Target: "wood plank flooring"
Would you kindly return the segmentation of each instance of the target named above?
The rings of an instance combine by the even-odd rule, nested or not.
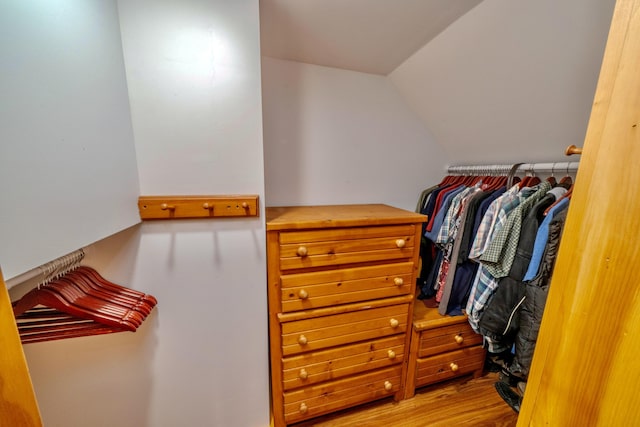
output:
[[[496,392],[494,384],[498,379],[497,373],[489,373],[477,379],[465,377],[418,389],[414,397],[397,403],[389,398],[296,424],[295,427],[426,427],[477,426],[510,427],[516,425],[517,415]]]

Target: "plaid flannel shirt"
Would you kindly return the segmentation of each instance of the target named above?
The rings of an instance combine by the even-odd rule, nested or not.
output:
[[[512,187],[499,197],[493,201],[485,213],[478,228],[478,229],[468,256],[469,259],[478,259],[490,242],[492,233],[494,232],[496,223],[500,213],[504,204],[508,203],[513,200],[517,196],[519,189],[518,184]]]
[[[516,207],[510,213],[505,224],[494,236],[487,248],[480,257],[480,260],[489,273],[496,278],[506,277],[508,275],[514,260],[520,236],[522,221],[532,206],[540,200],[552,187],[549,182],[543,181],[539,185],[528,190],[523,189],[521,195],[526,198]]]
[[[445,245],[455,238],[457,232],[456,221],[458,221],[464,205],[468,199],[469,195],[479,191],[479,184],[473,187],[470,187],[457,194],[453,199],[440,228],[434,243],[441,245],[441,246]]]
[[[479,324],[480,318],[486,304],[498,285],[498,281],[485,266],[481,263],[480,267],[477,272],[472,285],[467,303],[466,310],[469,322],[475,332],[479,332]],[[491,242],[491,238],[503,228],[507,222],[508,214],[522,202],[524,198],[519,192],[519,186],[517,184],[507,191],[511,196],[506,198],[496,208],[497,212],[491,213],[495,215],[495,220],[492,229],[486,232],[488,238],[485,245],[487,248]],[[473,258],[477,261],[482,254],[482,252]],[[483,220],[483,224],[489,213],[488,209]],[[502,197],[493,202],[499,201]]]

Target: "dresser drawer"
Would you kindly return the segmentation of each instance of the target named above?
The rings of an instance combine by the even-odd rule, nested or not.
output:
[[[306,309],[324,307],[409,294],[412,290],[412,278],[414,264],[410,262],[400,262],[402,263],[386,264],[382,265],[283,275],[281,279],[281,306],[282,312],[288,312]]]
[[[280,270],[289,270],[315,267],[332,266],[378,261],[385,261],[405,259],[412,259],[414,254],[414,237],[416,229],[414,225],[363,227],[283,232],[279,234]]]
[[[284,389],[288,390],[317,383],[323,381],[332,380],[359,373],[400,363],[404,360],[404,345],[405,339],[404,335],[397,335],[390,337],[321,351],[304,353],[297,356],[288,357],[283,360],[283,375]]]
[[[308,319],[281,323],[282,339],[282,352],[284,356],[331,347],[339,345],[349,344],[396,334],[404,334],[410,317],[409,312],[409,303],[367,309],[366,306],[357,311]]]
[[[460,323],[421,331],[420,336],[420,341],[418,353],[418,357],[425,357],[445,352],[467,347],[481,344],[483,340],[482,336],[475,333],[467,321],[465,320]]]
[[[392,367],[307,387],[297,390],[284,393],[284,418],[287,423],[294,422],[313,417],[373,400],[390,396],[400,390],[401,372],[401,365]]]
[[[417,363],[416,387],[455,377],[463,374],[481,370],[484,364],[485,353],[485,349],[479,346],[463,349],[426,358],[418,358]]]

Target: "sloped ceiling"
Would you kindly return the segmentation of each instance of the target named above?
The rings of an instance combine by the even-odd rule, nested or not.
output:
[[[260,0],[262,54],[269,57],[374,74],[387,75],[456,20],[483,0]]]
[[[535,0],[486,0],[449,27],[390,74],[389,78],[454,161],[467,164],[566,161],[565,148],[570,145],[582,146],[589,119],[615,0]]]
[[[470,164],[565,161],[564,150],[569,144],[582,145],[588,122],[615,0],[420,0],[261,0],[261,26],[262,54],[274,58],[387,76],[395,87],[454,163]]]

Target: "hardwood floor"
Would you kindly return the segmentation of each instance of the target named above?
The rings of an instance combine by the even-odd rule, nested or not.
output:
[[[517,415],[502,399],[495,390],[494,384],[498,379],[497,374],[489,373],[478,379],[465,377],[419,389],[413,398],[398,402],[388,399],[382,400],[296,424],[295,427],[420,427],[479,426],[510,427],[516,425]]]

